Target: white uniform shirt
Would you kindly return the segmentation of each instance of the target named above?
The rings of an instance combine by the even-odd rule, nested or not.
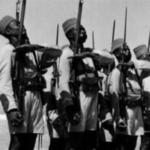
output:
[[[11,75],[11,67],[12,63],[11,58],[12,52],[14,48],[11,44],[7,44],[7,45],[3,47],[0,51],[0,99],[1,101],[5,112],[7,112],[12,109],[16,109],[17,108],[13,94],[12,82]]]

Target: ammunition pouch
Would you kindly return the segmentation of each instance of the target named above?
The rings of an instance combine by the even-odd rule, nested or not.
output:
[[[38,74],[34,77],[32,78],[24,78],[24,86],[26,91],[38,90],[42,90],[42,89],[46,88],[46,82],[43,76],[42,76]]]
[[[46,82],[43,76],[39,75],[36,75],[36,76],[32,78],[28,78],[24,77],[23,80],[22,84],[23,83],[25,83],[21,85],[18,80],[13,80],[13,83],[14,91],[18,92],[17,91],[19,90],[19,86],[20,86],[24,87],[25,91],[40,91],[45,88],[46,88]]]
[[[99,85],[99,78],[95,77],[89,78],[91,77],[85,77],[87,78],[83,78],[81,82],[80,90],[87,91],[99,91],[101,88],[102,84]]]
[[[126,100],[126,106],[131,107],[133,107],[142,106],[142,102],[140,98],[139,100],[131,101],[133,100]]]

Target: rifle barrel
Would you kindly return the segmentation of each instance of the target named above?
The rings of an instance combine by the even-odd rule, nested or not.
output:
[[[125,22],[124,35],[124,43],[126,43],[126,36],[127,24],[127,6],[126,9],[125,18]]]
[[[149,35],[148,44],[148,51],[149,53],[150,43],[150,33],[149,31]]]
[[[114,41],[115,33],[115,27],[116,21],[114,20],[113,24],[113,28],[112,39],[112,43]]]
[[[18,0],[16,3],[16,19],[19,23],[19,19],[20,7],[20,2],[22,1]]]
[[[19,32],[19,36],[18,45],[22,44],[21,43],[21,39],[22,33],[24,22],[25,13],[26,5],[26,0],[23,0],[22,5],[21,17],[20,22]]]
[[[78,50],[78,41],[80,28],[81,18],[82,12],[83,0],[80,0],[79,3],[78,17],[77,22],[77,30],[75,42],[75,49],[74,54],[76,54]]]
[[[95,44],[94,35],[94,31],[92,31],[92,41],[93,49],[95,49]]]
[[[58,23],[57,28],[56,41],[56,45],[58,45],[59,37],[59,24]]]

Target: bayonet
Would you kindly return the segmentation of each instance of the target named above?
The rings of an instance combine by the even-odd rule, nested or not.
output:
[[[16,2],[16,18],[17,22],[19,22],[19,18],[20,10],[20,5],[21,1],[19,0]]]
[[[95,49],[95,45],[94,36],[94,31],[92,31],[92,43],[93,49]]]
[[[115,26],[116,22],[114,19],[113,26],[112,39],[112,43],[114,41],[115,33]]]
[[[123,52],[122,55],[123,53],[122,58],[122,63],[124,63],[124,51],[126,44],[126,39],[127,25],[127,8],[126,6],[125,16],[125,20],[124,33],[124,41],[123,48]]]
[[[22,35],[22,33],[24,22],[25,14],[26,4],[26,0],[23,0],[22,3],[22,8],[20,21],[19,32],[18,47],[21,43]]]
[[[127,26],[127,6],[126,9],[125,18],[125,22],[124,35],[124,44],[126,44],[126,38]]]
[[[150,46],[150,33],[149,31],[149,35],[148,44],[148,53],[150,50],[149,51]]]
[[[59,24],[58,23],[57,28],[56,41],[56,45],[58,45],[59,37]]]
[[[81,19],[82,13],[82,9],[84,1],[82,0],[80,0],[79,3],[78,13],[77,24],[77,29],[75,43],[75,47],[74,54],[77,54],[78,52],[78,42],[80,29]]]
[[[127,8],[126,6],[125,16],[125,20],[124,33],[124,42],[122,52],[122,63],[124,63],[124,51],[126,44],[126,39],[127,25]],[[123,95],[126,94],[126,83],[124,83],[124,71],[123,73],[122,68],[121,66],[121,71],[120,84],[121,82],[120,90]]]

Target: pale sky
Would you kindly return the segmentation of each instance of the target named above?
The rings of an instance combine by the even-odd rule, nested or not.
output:
[[[148,39],[150,28],[150,0],[84,0],[82,19],[81,23],[85,26],[88,36],[85,46],[92,47],[92,30],[95,34],[95,48],[102,50],[106,47],[109,51],[111,47],[112,31],[114,18],[116,21],[116,27],[115,38],[124,37],[124,28],[125,8],[128,7],[127,35],[127,42],[130,48],[132,49],[137,46],[143,44],[148,44]],[[77,13],[79,0],[27,0],[26,12],[25,17],[25,24],[31,43],[38,44],[54,45],[56,42],[56,28],[58,23],[60,27],[59,30],[59,45],[62,46],[69,43],[68,42],[65,36],[62,28],[62,24],[65,20],[73,17],[77,17]],[[0,0],[0,19],[6,15],[10,15],[15,17],[16,9],[16,0]],[[0,35],[0,48],[4,46],[7,40]]]

